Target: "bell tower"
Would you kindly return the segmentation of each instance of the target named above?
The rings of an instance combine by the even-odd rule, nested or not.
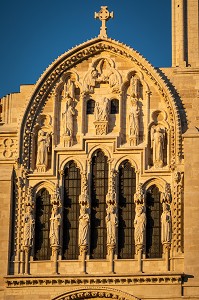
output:
[[[199,0],[172,0],[172,67],[199,67]]]

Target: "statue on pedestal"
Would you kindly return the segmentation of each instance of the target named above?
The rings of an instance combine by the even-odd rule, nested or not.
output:
[[[107,229],[107,244],[110,245],[115,245],[116,243],[116,229],[118,226],[118,218],[116,212],[116,207],[112,205],[109,205],[107,209],[106,223]]]
[[[161,240],[162,244],[166,243],[170,243],[171,241],[171,213],[169,207],[169,206],[167,203],[163,203],[163,212],[161,216]]]
[[[53,246],[58,246],[60,243],[60,229],[61,219],[61,215],[59,211],[59,206],[57,204],[53,204],[53,206],[50,221],[50,235],[49,233],[50,241],[50,245]]]
[[[146,224],[146,218],[145,207],[142,205],[137,205],[136,210],[136,215],[134,221],[135,233],[134,231],[135,241],[135,245],[143,245],[144,243],[144,239]]]
[[[89,211],[89,209],[84,206],[82,206],[80,210],[79,223],[79,246],[84,246],[88,245],[88,238],[90,222]]]
[[[132,98],[131,103],[131,105],[129,109],[129,126],[130,130],[129,135],[132,140],[133,144],[133,146],[136,146],[139,142],[139,120],[140,110],[138,106],[138,100],[136,98]]]
[[[26,212],[24,218],[24,228],[23,241],[23,245],[26,247],[32,247],[33,245],[33,241],[35,225],[35,221],[33,215],[33,210],[31,206],[29,205],[27,206],[26,207]]]
[[[159,126],[154,127],[151,128],[151,144],[153,151],[153,163],[154,167],[158,168],[162,168],[164,163],[164,157],[163,152],[165,145],[165,130]]]
[[[40,166],[44,166],[44,168],[47,168],[48,164],[48,155],[50,144],[50,134],[47,132],[45,132],[41,129],[38,133],[38,137],[37,146],[38,144],[37,151],[37,158],[36,163],[37,169],[39,169],[38,167]]]

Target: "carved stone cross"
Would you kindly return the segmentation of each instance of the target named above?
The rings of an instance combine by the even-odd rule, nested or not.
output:
[[[107,6],[101,6],[101,9],[99,13],[96,13],[96,11],[94,17],[96,18],[94,19],[99,18],[102,22],[102,26],[100,28],[100,32],[99,37],[106,38],[107,38],[107,34],[106,29],[107,29],[106,25],[106,21],[107,21],[111,18],[113,18],[113,12],[110,13],[107,8]]]

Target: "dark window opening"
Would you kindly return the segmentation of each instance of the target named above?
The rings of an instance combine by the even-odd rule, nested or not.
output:
[[[67,164],[65,169],[64,180],[64,194],[63,217],[63,259],[78,259],[79,252],[78,241],[78,236],[79,214],[79,196],[81,192],[81,179],[80,172],[75,163],[72,161]]]
[[[119,197],[118,218],[119,222],[118,229],[118,258],[123,258],[127,259],[129,258],[133,258],[135,254],[134,229],[135,208],[134,199],[134,194],[136,190],[136,176],[135,171],[132,167],[129,161],[126,161],[120,165],[119,170]]]
[[[91,99],[87,101],[87,109],[86,113],[89,114],[94,114],[95,105],[95,101],[92,99]]]
[[[91,246],[90,250],[91,258],[105,258],[106,256],[107,232],[105,220],[106,214],[106,195],[108,191],[108,165],[107,158],[101,150],[98,150],[94,155],[92,159],[92,164],[91,199]]]
[[[147,219],[146,230],[146,257],[149,258],[161,258],[162,256],[161,232],[161,222],[162,206],[160,202],[160,192],[158,188],[154,185],[147,191],[146,202],[146,215]]]
[[[109,113],[114,114],[119,114],[119,100],[115,99],[111,100],[111,112]]]
[[[51,214],[52,206],[50,202],[50,197],[49,193],[46,189],[42,189],[37,195],[36,200],[36,210],[35,231],[35,260],[49,260],[51,255],[51,251],[49,235],[50,227],[50,218]]]

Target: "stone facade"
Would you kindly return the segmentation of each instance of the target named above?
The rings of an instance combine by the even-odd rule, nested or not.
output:
[[[188,56],[184,55],[185,43],[183,39],[185,17],[190,32],[197,35],[198,20],[194,7],[198,7],[198,0],[185,1],[173,0],[173,68],[156,69],[136,51],[106,36],[106,21],[114,16],[104,7],[94,16],[102,21],[99,36],[76,47],[60,56],[46,70],[35,85],[21,86],[20,93],[11,94],[1,99],[0,132],[0,214],[1,219],[0,234],[1,239],[0,258],[0,299],[89,299],[93,298],[138,299],[199,299],[199,279],[198,196],[199,156],[197,151],[199,144],[199,110],[198,106],[199,74],[197,48],[188,41]]]

